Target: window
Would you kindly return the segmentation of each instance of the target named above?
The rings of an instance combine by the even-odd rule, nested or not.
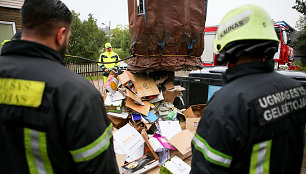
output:
[[[275,30],[279,40],[281,40],[280,28],[279,27],[275,27]]]
[[[287,45],[288,43],[288,36],[286,30],[283,29],[282,31],[283,37],[283,43]]]
[[[0,52],[2,48],[2,44],[1,43],[5,41],[6,40],[10,40],[12,38],[16,31],[15,24],[14,22],[10,22],[0,21],[0,34],[1,32],[0,38]]]
[[[144,0],[137,0],[138,16],[139,15],[145,14],[144,13]]]

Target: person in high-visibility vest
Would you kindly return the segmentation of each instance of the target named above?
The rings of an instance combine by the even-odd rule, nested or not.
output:
[[[258,6],[249,4],[234,9],[224,16],[218,28],[214,42],[215,50],[220,53],[217,59],[218,65],[225,65],[229,66],[224,75],[225,85],[212,96],[205,109],[192,142],[192,155],[191,174],[300,174],[303,159],[304,139],[304,127],[306,120],[306,85],[289,77],[282,75],[274,70],[274,63],[273,56],[278,51],[279,40],[276,34],[272,20],[264,9]]]
[[[110,43],[106,43],[105,46],[105,52],[101,54],[99,58],[99,62],[112,62],[119,61],[120,59],[118,54],[114,52],[113,53],[112,47]],[[111,70],[119,71],[120,62],[116,62],[116,63],[103,64],[101,63],[97,64],[102,68],[104,81],[105,83]]]

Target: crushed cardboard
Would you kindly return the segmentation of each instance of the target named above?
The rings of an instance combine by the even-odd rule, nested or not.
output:
[[[134,85],[139,96],[142,97],[158,95],[160,94],[159,90],[154,80],[143,74],[133,74],[134,78],[131,79]]]
[[[186,118],[198,118],[202,117],[202,114],[206,106],[206,104],[200,104],[196,105],[193,105],[191,106],[185,111],[182,113],[184,114]]]
[[[171,138],[169,141],[180,153],[182,159],[186,159],[187,157],[191,156],[191,145],[192,139],[194,135],[193,133],[192,133],[188,130],[183,130]]]
[[[137,104],[130,98],[127,98],[126,103],[126,107],[132,108],[131,109],[136,111],[142,114],[147,116],[149,112],[150,108],[150,102],[148,101],[143,101],[144,105],[145,106]]]
[[[174,75],[165,73],[158,73],[162,76],[157,77],[153,75],[143,74],[133,74],[129,71],[124,71],[118,78],[118,82],[117,87],[113,89],[110,83],[107,95],[111,98],[105,97],[105,107],[108,107],[107,114],[114,126],[114,130],[118,129],[114,134],[114,146],[117,158],[120,162],[119,166],[122,166],[122,161],[130,162],[144,154],[148,155],[159,161],[160,165],[166,163],[171,157],[176,156],[182,159],[189,160],[188,164],[190,165],[191,157],[191,140],[198,124],[197,120],[200,120],[203,111],[206,105],[200,105],[192,106],[183,112],[173,106],[173,102],[176,97],[181,94],[181,90],[186,90],[180,86],[174,86]],[[166,138],[156,139],[149,140],[149,138],[159,134]],[[160,166],[147,173],[155,172],[159,173]],[[131,136],[140,142],[137,143],[132,141]],[[141,135],[141,140],[139,135],[136,135],[135,130]],[[118,104],[114,102],[121,103],[120,109]],[[126,145],[121,141],[127,141]],[[108,108],[111,106],[116,108]],[[127,124],[129,128],[127,129]]]
[[[196,131],[201,118],[186,118],[186,129],[190,130],[191,131]]]

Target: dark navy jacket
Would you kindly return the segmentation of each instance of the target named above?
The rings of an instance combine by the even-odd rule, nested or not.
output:
[[[55,50],[40,44],[33,42],[20,40],[7,42],[3,47],[0,59],[0,163],[0,173],[20,173],[41,172],[65,174],[72,173],[118,173],[118,170],[114,153],[112,139],[112,125],[108,119],[105,111],[102,98],[98,91],[84,78],[66,68],[63,63],[63,59]]]
[[[212,173],[221,174],[225,173],[238,174],[250,173],[299,174],[301,169],[303,154],[304,143],[303,139],[306,116],[306,88],[297,81],[274,72],[272,61],[260,62],[243,64],[235,66],[226,71],[224,77],[227,83],[224,87],[215,93],[205,109],[203,115],[192,143],[192,169],[191,173],[197,174],[202,173],[207,174]]]

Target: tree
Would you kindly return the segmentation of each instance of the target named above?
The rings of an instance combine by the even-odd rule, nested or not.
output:
[[[129,53],[130,40],[130,36],[128,26],[124,25],[126,26],[121,25],[117,25],[117,27],[111,31],[113,36],[114,36],[111,41],[112,46],[115,48],[122,48],[123,51],[127,53],[128,51]]]
[[[297,38],[297,42],[296,44],[298,49],[305,50],[306,50],[306,2],[303,0],[296,0],[296,5],[292,7],[294,9],[301,13],[302,15],[299,20],[298,22],[297,20],[297,25],[299,28],[304,30],[303,34],[302,34]]]
[[[305,18],[306,14],[306,2],[303,0],[296,0],[296,5],[292,7],[292,8],[296,10],[304,15]]]
[[[73,22],[71,26],[71,34],[67,51],[67,54],[77,56],[88,58],[93,60],[97,60],[99,56],[99,53],[100,49],[104,47],[104,43],[106,42],[106,36],[105,32],[99,29],[96,23],[96,19],[94,19],[92,14],[89,14],[87,20],[81,21],[79,18],[80,13],[74,13],[76,12],[72,11],[74,17]]]

